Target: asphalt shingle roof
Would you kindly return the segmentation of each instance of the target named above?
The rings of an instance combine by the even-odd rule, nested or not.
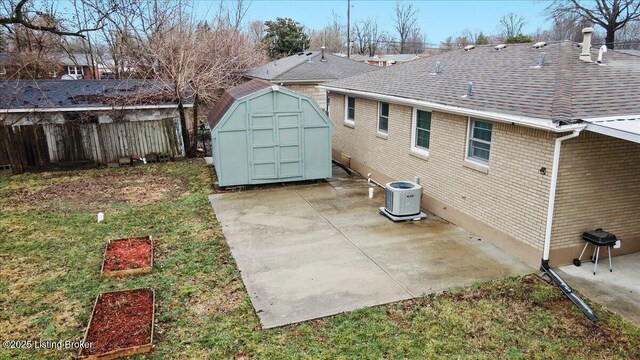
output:
[[[293,81],[316,80],[334,80],[377,70],[380,68],[331,54],[326,53],[325,56],[326,61],[321,61],[321,51],[304,52],[300,55],[293,55],[285,58],[270,62],[257,68],[249,70],[246,74],[247,77],[256,78],[272,81]]]
[[[577,43],[566,41],[550,44],[540,49],[535,49],[529,44],[508,45],[505,49],[497,50],[492,46],[479,46],[469,51],[457,50],[389,67],[373,74],[363,74],[323,84],[329,87],[361,91],[425,101],[475,110],[488,111],[547,119],[563,123],[574,122],[582,118],[628,114],[640,114],[640,95],[637,90],[640,83],[640,57],[611,50],[603,55],[603,65],[579,61],[580,48]],[[468,81],[473,82],[473,96],[464,98]],[[537,67],[541,53],[545,53],[544,66]],[[435,74],[436,62],[440,62],[441,70],[439,74]],[[592,60],[597,60],[597,49],[592,49]]]
[[[212,129],[216,126],[232,105],[239,99],[243,97],[273,86],[274,85],[262,79],[254,79],[229,89],[223,93],[223,94],[209,114],[207,119],[210,127]]]
[[[77,108],[134,105],[165,105],[178,104],[172,93],[172,85],[164,80],[137,80],[130,79],[126,80],[15,80],[0,82],[0,109],[27,109],[50,108]]]

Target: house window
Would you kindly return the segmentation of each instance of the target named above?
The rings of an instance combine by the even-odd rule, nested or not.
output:
[[[431,118],[432,113],[424,110],[415,109],[412,124],[412,145],[411,149],[413,152],[428,155],[428,152],[430,144]]]
[[[492,123],[474,119],[470,119],[469,132],[469,137],[467,158],[488,165],[490,153],[490,148],[492,133]]]
[[[345,100],[346,105],[345,112],[345,122],[353,124],[355,120],[355,97],[346,96],[346,102]]]
[[[387,134],[388,132],[389,110],[389,103],[379,102],[378,111],[378,132],[380,133]]]
[[[68,75],[83,75],[83,68],[79,66],[68,66]]]
[[[356,118],[356,100],[357,99],[352,96],[346,96],[345,94],[344,101],[345,106],[344,109],[344,123],[352,127],[354,126]]]

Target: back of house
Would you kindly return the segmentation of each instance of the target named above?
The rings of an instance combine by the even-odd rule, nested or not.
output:
[[[568,42],[470,47],[466,50],[452,51],[321,85],[329,94],[331,104],[329,115],[335,126],[333,158],[363,174],[370,174],[379,182],[420,177],[424,188],[422,207],[467,229],[535,266],[539,265],[546,245],[550,247],[552,264],[566,264],[578,255],[584,243],[580,237],[584,231],[603,228],[623,239],[623,248],[613,250],[618,254],[640,251],[640,181],[640,97],[636,91],[640,80],[640,56],[610,50],[597,62],[599,51],[591,48],[587,38],[583,44]]]

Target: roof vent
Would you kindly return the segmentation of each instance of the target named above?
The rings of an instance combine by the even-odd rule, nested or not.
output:
[[[607,52],[607,47],[606,45],[602,45],[599,50],[598,57],[596,62],[598,65],[602,65],[604,66],[604,64],[602,64],[603,53]]]
[[[464,47],[464,50],[467,51],[471,50],[475,48],[475,45],[468,45]]]
[[[545,63],[545,59],[546,53],[544,52],[542,52],[539,54],[538,65],[534,66],[531,66],[531,68],[535,69],[539,69],[543,68],[543,67]]]
[[[533,49],[534,48],[538,49],[546,46],[547,44],[547,42],[541,41],[543,42],[538,42],[533,45]]]
[[[591,47],[592,34],[594,30],[590,27],[587,27],[582,30],[583,35],[582,50],[579,59],[586,62],[592,62],[590,49]]]
[[[500,44],[498,45],[497,45],[494,47],[496,51],[497,50],[501,50],[507,47],[507,45],[505,44]]]
[[[466,94],[461,97],[463,98],[467,98],[472,96],[473,87],[473,83],[470,81],[468,82],[467,83],[467,87]]]

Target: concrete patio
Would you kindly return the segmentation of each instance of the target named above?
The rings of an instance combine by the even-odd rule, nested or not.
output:
[[[269,328],[326,316],[365,307],[393,302],[476,282],[531,273],[534,269],[460,228],[430,214],[427,219],[419,222],[394,223],[378,213],[378,207],[384,204],[383,190],[376,187],[374,199],[369,199],[367,195],[369,186],[363,178],[347,176],[341,169],[334,168],[334,177],[327,183],[289,186],[211,195],[210,200],[238,266],[254,307],[263,327]]]
[[[593,263],[584,261],[580,267],[570,265],[559,268],[559,274],[574,288],[590,300],[595,302],[627,319],[637,326],[640,326],[640,275],[640,253],[626,255],[613,258],[613,272],[609,272],[608,258],[601,253],[601,258],[598,263],[597,274],[593,275]]]

